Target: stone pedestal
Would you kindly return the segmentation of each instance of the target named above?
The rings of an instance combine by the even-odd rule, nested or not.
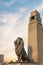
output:
[[[43,65],[43,63],[19,63],[13,62],[15,63],[7,64],[10,65]]]
[[[38,63],[18,63],[14,62],[13,64],[8,64],[11,65],[38,65]]]

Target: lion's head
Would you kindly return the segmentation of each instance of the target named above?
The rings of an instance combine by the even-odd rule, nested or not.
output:
[[[20,55],[22,50],[24,47],[24,43],[22,38],[20,37],[19,37],[14,41],[15,47],[15,51],[17,55]]]

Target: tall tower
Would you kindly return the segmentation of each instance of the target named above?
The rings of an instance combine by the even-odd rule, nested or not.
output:
[[[31,12],[30,23],[29,21],[28,30],[28,46],[29,50],[28,48],[28,54],[30,59],[37,63],[40,62],[38,63],[42,63],[43,62],[42,58],[43,60],[43,31],[41,22],[40,13],[35,10]]]

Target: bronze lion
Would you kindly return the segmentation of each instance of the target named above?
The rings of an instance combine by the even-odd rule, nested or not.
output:
[[[29,59],[27,54],[24,48],[24,42],[22,38],[18,37],[14,42],[15,46],[15,51],[18,58],[19,59],[16,61],[22,62],[20,61],[24,62],[27,61],[31,62],[30,59]]]

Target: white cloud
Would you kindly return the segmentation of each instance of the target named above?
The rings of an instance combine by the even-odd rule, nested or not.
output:
[[[42,11],[43,9],[43,3],[41,3],[37,8],[38,11]]]
[[[20,7],[19,12],[22,13],[26,12],[26,8],[21,8]]]
[[[43,9],[43,3],[40,4],[33,9],[33,10],[42,11]]]
[[[11,0],[8,2],[1,1],[0,4],[4,4],[2,5],[8,6],[12,5],[16,0]]]
[[[11,1],[4,4],[7,6],[8,6],[12,5],[15,1],[16,0],[11,0]]]
[[[1,35],[0,40],[1,40],[0,46],[1,45],[0,48],[3,52],[5,54],[6,57],[6,52],[9,52],[8,54],[10,56],[10,54],[14,55],[15,53],[13,49],[14,49],[14,41],[19,36],[23,38],[25,43],[25,49],[27,49],[26,44],[27,44],[27,22],[24,19],[23,20],[21,19],[22,18],[22,15],[18,13],[15,13],[15,14],[3,14],[2,17],[0,18],[0,20],[2,23],[5,23],[5,25],[4,26],[0,26],[0,30],[1,30],[0,35]],[[10,53],[10,50],[9,49],[12,49]],[[8,49],[9,51],[7,51]],[[25,35],[26,35],[26,36]],[[13,48],[13,49],[12,48]],[[12,51],[13,50],[13,51]]]

